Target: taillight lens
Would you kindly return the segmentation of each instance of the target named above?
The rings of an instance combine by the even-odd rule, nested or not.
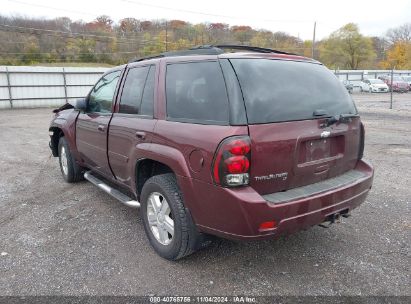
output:
[[[215,183],[226,187],[230,187],[246,185],[249,183],[249,178],[251,142],[249,136],[235,136],[226,139],[220,143],[214,158],[213,167],[213,175]]]
[[[365,135],[365,131],[363,123],[361,121],[360,126],[360,137],[359,148],[358,159],[362,159],[364,151]]]

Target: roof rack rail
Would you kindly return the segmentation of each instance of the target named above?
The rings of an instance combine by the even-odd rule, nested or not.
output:
[[[145,57],[133,59],[129,61],[129,63],[138,62],[146,60],[166,57],[179,56],[202,55],[216,55],[223,54],[225,49],[245,50],[262,53],[272,53],[290,55],[297,55],[293,53],[284,52],[267,48],[263,48],[243,45],[200,45],[202,46],[197,46],[186,50],[165,52],[156,55]]]
[[[157,54],[157,55],[150,56],[137,58],[132,59],[127,62],[129,63],[138,62],[146,60],[160,58],[165,57],[161,54]]]
[[[224,49],[228,49],[245,50],[263,53],[272,53],[290,55],[295,55],[297,54],[286,52],[280,51],[272,49],[266,48],[257,47],[244,45],[214,45],[212,46],[217,48]]]
[[[164,52],[157,55],[133,59],[129,61],[129,63],[158,58],[168,57],[179,56],[202,55],[218,55],[224,53],[224,51],[223,50],[213,46],[209,45],[205,45],[201,46],[197,46],[186,50]]]

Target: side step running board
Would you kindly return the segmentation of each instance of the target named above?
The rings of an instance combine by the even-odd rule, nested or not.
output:
[[[84,178],[107,193],[118,200],[125,205],[129,207],[136,208],[140,208],[140,203],[117,190],[111,187],[98,178],[94,176],[88,171],[89,172],[84,173]]]

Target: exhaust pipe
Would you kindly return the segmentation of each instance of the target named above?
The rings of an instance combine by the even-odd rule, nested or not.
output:
[[[341,223],[341,217],[347,217],[351,216],[348,213],[348,209],[340,212],[331,214],[326,217],[323,223],[319,224],[320,227],[325,228],[329,228],[332,224],[337,223]]]

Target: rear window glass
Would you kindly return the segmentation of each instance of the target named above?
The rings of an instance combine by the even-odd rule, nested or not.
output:
[[[167,66],[166,86],[167,102],[167,115],[169,120],[206,124],[228,124],[228,117],[229,115],[227,94],[224,80],[220,66],[218,62],[212,62],[200,62],[171,64]]]
[[[337,78],[324,66],[317,64],[302,62],[264,59],[232,59],[231,61],[238,76],[245,100],[248,122],[251,124],[313,119],[313,112],[317,110],[323,110],[330,116],[342,114],[353,114],[358,113],[348,92]]]

